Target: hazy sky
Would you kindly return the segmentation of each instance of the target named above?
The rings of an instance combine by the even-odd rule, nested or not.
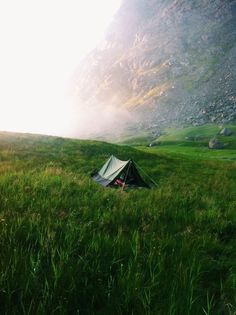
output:
[[[0,0],[0,130],[31,132],[62,135],[67,133],[70,119],[73,114],[69,103],[65,101],[64,96],[69,79],[82,57],[99,43],[114,14],[119,7],[121,0],[4,0]]]

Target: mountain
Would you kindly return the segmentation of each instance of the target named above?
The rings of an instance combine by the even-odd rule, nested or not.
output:
[[[112,129],[115,125],[117,129],[127,126],[154,130],[163,126],[199,125],[210,122],[219,123],[226,123],[233,120],[236,116],[236,0],[200,0],[196,1],[178,0],[125,0],[122,5],[107,33],[106,40],[86,57],[78,68],[74,76],[73,87],[78,105],[90,110],[97,119],[100,130],[105,127]]]

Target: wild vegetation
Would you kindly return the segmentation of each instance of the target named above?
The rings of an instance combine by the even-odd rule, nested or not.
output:
[[[211,151],[202,159],[197,157],[193,141],[180,139],[184,154],[179,154],[178,142],[166,144],[162,138],[162,145],[153,148],[116,145],[95,141],[83,141],[53,137],[0,133],[0,314],[96,314],[103,315],[120,314],[203,315],[236,315],[236,163],[234,159],[213,158],[209,157],[220,151]],[[133,158],[158,184],[158,188],[127,191],[102,187],[91,180],[90,173],[95,169],[99,169],[111,153],[121,159]],[[205,146],[198,143],[198,150],[205,150]],[[235,143],[233,137],[231,150],[235,150]]]

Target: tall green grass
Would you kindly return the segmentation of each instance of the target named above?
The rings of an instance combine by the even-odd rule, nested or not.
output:
[[[183,157],[140,151],[130,147],[113,145],[105,143],[45,137],[2,134],[0,138],[0,301],[0,314],[97,314],[101,315],[112,314],[157,314],[164,315],[197,314],[231,315],[236,314],[236,163],[232,162],[190,160]],[[90,179],[90,172],[101,166],[111,153],[122,159],[132,158],[159,183],[156,189],[141,189],[127,192],[99,186]]]

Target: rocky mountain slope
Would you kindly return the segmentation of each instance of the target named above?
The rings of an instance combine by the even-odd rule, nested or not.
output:
[[[106,40],[83,61],[75,74],[74,81],[74,91],[79,106],[86,108],[92,108],[100,113],[110,111],[109,120],[113,124],[117,122],[132,123],[140,128],[151,129],[168,125],[203,124],[209,122],[226,123],[236,118],[236,0],[200,0],[196,1],[182,0],[124,0],[106,36]]]

